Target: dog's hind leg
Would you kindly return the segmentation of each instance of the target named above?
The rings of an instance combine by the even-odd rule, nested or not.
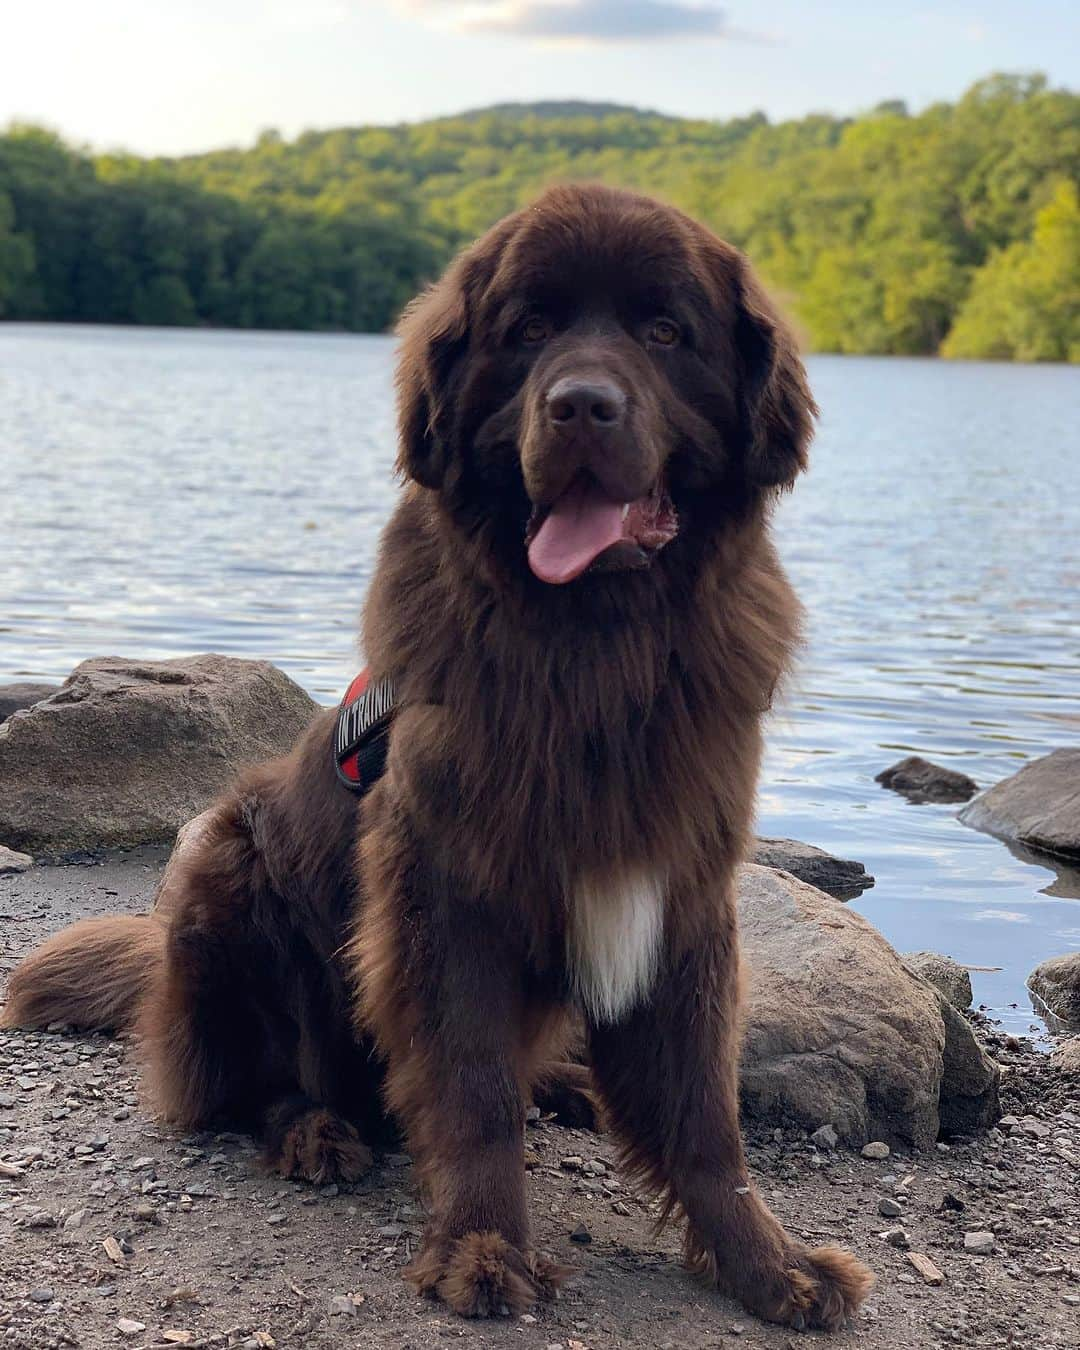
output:
[[[371,1167],[374,1157],[356,1127],[337,1112],[316,1103],[302,1094],[295,1094],[281,1099],[269,1108],[264,1117],[264,1158],[268,1167],[282,1176],[303,1179],[318,1184],[341,1181],[350,1182],[360,1179]]]
[[[531,1092],[533,1104],[543,1113],[553,1114],[558,1125],[595,1131],[601,1129],[599,1098],[595,1092],[591,1073],[587,1065],[568,1061],[542,1063],[532,1083]]]

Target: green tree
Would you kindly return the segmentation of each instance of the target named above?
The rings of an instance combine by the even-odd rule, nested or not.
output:
[[[970,291],[942,348],[943,355],[958,358],[1014,359],[1029,361],[1080,361],[1080,199],[1074,182],[1060,182],[1049,202],[1037,213],[1033,235],[996,252],[976,276]]]

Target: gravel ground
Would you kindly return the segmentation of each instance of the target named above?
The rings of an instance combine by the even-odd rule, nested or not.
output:
[[[60,1033],[0,1033],[0,1347],[32,1350],[64,1346],[390,1347],[415,1350],[452,1343],[545,1350],[674,1349],[728,1345],[785,1348],[814,1340],[763,1325],[688,1279],[677,1264],[677,1236],[651,1237],[649,1208],[615,1174],[609,1140],[542,1121],[528,1129],[530,1205],[539,1244],[580,1271],[557,1304],[512,1322],[468,1323],[414,1297],[398,1274],[417,1242],[423,1220],[407,1156],[387,1155],[360,1185],[315,1188],[264,1175],[250,1139],[230,1132],[181,1137],[158,1128],[139,1106],[137,1069],[129,1044],[109,1037]],[[1009,1346],[1017,1350],[1080,1346],[1080,1080],[1064,1078],[1027,1045],[983,1027],[980,1035],[1003,1064],[1005,1122],[980,1141],[955,1141],[926,1155],[871,1158],[817,1146],[801,1132],[758,1131],[752,1138],[752,1162],[765,1194],[791,1230],[812,1241],[840,1240],[869,1262],[879,1281],[855,1327],[831,1341],[837,1347]],[[0,878],[0,971],[6,972],[41,938],[78,916],[146,908],[165,855],[145,849],[115,858]],[[929,1284],[911,1257],[928,1257],[944,1280]]]

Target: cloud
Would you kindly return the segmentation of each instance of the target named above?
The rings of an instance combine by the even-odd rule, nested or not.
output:
[[[429,18],[443,17],[458,30],[562,42],[597,42],[640,41],[685,37],[714,38],[739,36],[728,26],[725,12],[714,5],[682,0],[484,0],[470,4],[451,4],[444,0],[399,0],[399,7]]]

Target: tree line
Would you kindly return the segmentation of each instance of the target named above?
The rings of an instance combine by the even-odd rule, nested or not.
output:
[[[748,253],[816,350],[1080,362],[1080,95],[1050,88],[1042,76],[995,75],[978,83],[955,103],[938,103],[915,115],[891,101],[855,118],[816,115],[773,124],[762,113],[723,122],[686,120],[602,104],[509,105],[421,123],[308,132],[290,141],[268,130],[250,147],[176,158],[87,153],[39,126],[13,125],[0,135],[0,318],[380,332],[390,326],[405,302],[462,244],[555,179],[592,178],[656,193],[700,218]]]

